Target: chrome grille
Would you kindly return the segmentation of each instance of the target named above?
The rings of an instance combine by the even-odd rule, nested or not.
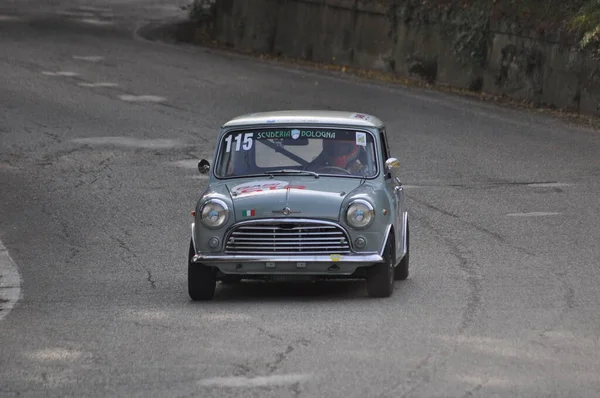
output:
[[[248,255],[293,255],[302,254],[306,255],[333,254],[343,254],[351,252],[348,238],[343,230],[334,224],[315,222],[283,222],[279,221],[271,223],[255,223],[243,224],[234,229],[227,238],[225,250],[225,254]]]

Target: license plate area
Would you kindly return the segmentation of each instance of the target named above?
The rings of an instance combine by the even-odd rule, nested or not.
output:
[[[296,262],[295,265],[297,269],[306,269],[307,267],[307,263],[305,262]],[[277,268],[277,264],[274,262],[267,262],[266,261],[265,266],[267,269],[273,269]]]

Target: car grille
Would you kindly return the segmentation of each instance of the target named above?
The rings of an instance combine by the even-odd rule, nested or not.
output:
[[[286,223],[281,221],[270,223],[257,223],[243,224],[234,229],[226,240],[225,254],[248,255],[307,255],[330,254],[344,254],[350,252],[349,240],[345,232],[338,226],[334,224],[315,222],[294,222]]]

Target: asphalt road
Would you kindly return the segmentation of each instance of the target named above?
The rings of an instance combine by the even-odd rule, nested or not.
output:
[[[600,397],[600,134],[540,115],[500,108],[442,94],[353,80],[313,71],[287,68],[200,48],[163,45],[136,38],[132,29],[147,21],[183,14],[175,5],[155,2],[93,2],[85,6],[76,2],[18,4],[5,1],[0,4],[0,236],[0,269],[6,275],[17,268],[21,279],[20,301],[0,308],[0,396],[403,397],[521,396]],[[292,108],[344,109],[376,114],[388,122],[393,152],[400,158],[411,216],[411,275],[389,299],[368,299],[363,283],[293,284],[249,283],[234,287],[218,287],[214,302],[192,303],[187,296],[186,265],[191,210],[204,183],[194,168],[199,158],[210,157],[220,123],[245,112]]]

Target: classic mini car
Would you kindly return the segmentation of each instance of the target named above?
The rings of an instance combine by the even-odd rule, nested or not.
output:
[[[278,111],[239,116],[225,123],[220,130],[212,165],[204,158],[198,164],[199,172],[208,175],[208,184],[201,194],[194,211],[188,262],[188,293],[193,300],[209,300],[214,297],[216,282],[235,283],[244,279],[331,278],[365,279],[368,295],[374,297],[388,297],[393,293],[395,280],[405,280],[409,273],[409,223],[402,184],[397,175],[399,163],[391,154],[383,122],[375,116],[358,113],[331,111]]]

